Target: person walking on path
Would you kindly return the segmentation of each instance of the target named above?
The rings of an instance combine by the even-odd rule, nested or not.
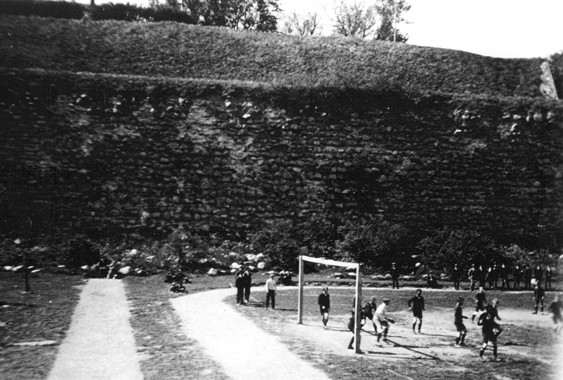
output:
[[[380,305],[376,310],[374,318],[375,320],[378,333],[377,334],[377,344],[380,345],[380,340],[383,335],[383,341],[387,343],[387,337],[389,329],[389,323],[395,323],[395,321],[387,316],[387,307],[390,303],[390,299],[384,298],[382,303]]]
[[[243,305],[245,304],[244,297],[244,288],[245,284],[244,271],[244,267],[242,267],[236,272],[235,277],[235,286],[237,290],[236,301],[238,306],[239,305]]]
[[[251,288],[252,282],[252,278],[250,268],[246,267],[243,275],[244,281],[244,296],[246,303],[248,303],[250,298]]]
[[[323,292],[319,295],[318,300],[318,304],[320,309],[320,313],[322,317],[322,321],[325,329],[327,328],[327,323],[329,318],[330,306],[330,297],[327,285],[323,288]]]
[[[463,319],[467,319],[468,317],[463,315],[462,307],[464,302],[464,297],[458,297],[457,303],[455,307],[454,318],[454,324],[458,332],[458,336],[455,342],[456,347],[465,346],[465,339],[467,332],[467,330],[464,323],[463,324]]]
[[[423,312],[425,308],[425,302],[422,293],[421,289],[417,289],[416,295],[409,300],[408,303],[409,310],[412,310],[414,318],[414,321],[412,327],[413,331],[416,335],[416,326],[418,321],[418,334],[421,334],[421,328],[423,316]]]
[[[275,300],[276,290],[277,284],[275,279],[274,274],[270,274],[269,278],[266,282],[265,284],[265,288],[267,292],[266,297],[266,309],[268,309],[270,301],[271,300],[272,309],[275,309]]]
[[[537,314],[538,310],[538,306],[542,308],[540,310],[542,314],[544,310],[544,304],[545,292],[540,283],[536,282],[535,285],[534,289],[533,298],[535,305],[534,311],[533,314]]]
[[[399,289],[399,280],[398,282],[399,276],[399,272],[396,266],[396,263],[394,262],[393,261],[392,266],[390,272],[392,279],[392,288],[395,289]]]
[[[455,264],[453,269],[452,272],[452,277],[454,288],[457,290],[459,290],[460,286],[461,276],[461,270],[459,269],[457,264]]]
[[[472,322],[474,322],[477,314],[480,312],[485,311],[485,307],[487,303],[486,296],[483,287],[481,286],[475,296],[475,302],[476,304],[475,311],[472,316]]]
[[[483,344],[479,352],[479,356],[482,361],[484,360],[483,355],[490,342],[493,346],[493,360],[496,361],[497,359],[497,337],[502,333],[502,329],[494,320],[492,309],[492,305],[487,305],[486,311],[480,315],[477,325],[482,326],[482,330]]]

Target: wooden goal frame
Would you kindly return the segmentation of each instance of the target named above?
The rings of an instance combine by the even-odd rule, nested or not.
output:
[[[304,276],[304,262],[309,262],[331,266],[350,268],[354,268],[356,271],[355,296],[355,311],[354,315],[355,319],[354,338],[354,353],[361,353],[360,344],[360,335],[361,327],[360,323],[361,311],[361,276],[360,271],[361,267],[359,263],[354,263],[339,261],[317,258],[303,255],[299,255],[299,281],[298,304],[298,313],[297,324],[303,324],[303,298]]]

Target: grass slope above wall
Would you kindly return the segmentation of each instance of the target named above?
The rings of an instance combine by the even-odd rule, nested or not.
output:
[[[538,97],[542,59],[505,59],[486,57],[458,51],[341,37],[314,37],[306,38],[269,33],[245,32],[222,28],[185,25],[171,22],[153,23],[142,23],[111,21],[63,20],[32,17],[0,16],[0,67],[37,68],[83,72],[126,74],[261,82],[292,86],[323,86],[339,88],[398,88],[407,91],[438,91],[448,93]]]

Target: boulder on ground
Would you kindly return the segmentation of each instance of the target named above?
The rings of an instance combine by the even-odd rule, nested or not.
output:
[[[210,268],[208,272],[207,271],[207,275],[212,276],[217,276],[218,272],[217,269],[213,268]]]
[[[266,267],[266,263],[262,261],[263,262],[259,262],[257,265],[257,268],[260,270],[264,270]]]
[[[126,266],[122,268],[120,268],[118,272],[122,275],[129,275],[130,271],[131,273],[131,268],[130,266]]]

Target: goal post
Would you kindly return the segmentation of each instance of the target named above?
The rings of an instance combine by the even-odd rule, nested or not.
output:
[[[299,280],[298,303],[298,313],[297,324],[303,324],[303,299],[304,277],[304,263],[309,262],[331,266],[350,268],[354,268],[356,271],[355,294],[355,311],[354,315],[355,319],[354,330],[354,349],[355,353],[360,353],[360,335],[361,327],[360,323],[361,317],[361,278],[360,271],[361,267],[359,263],[354,263],[317,258],[304,255],[299,255]]]

